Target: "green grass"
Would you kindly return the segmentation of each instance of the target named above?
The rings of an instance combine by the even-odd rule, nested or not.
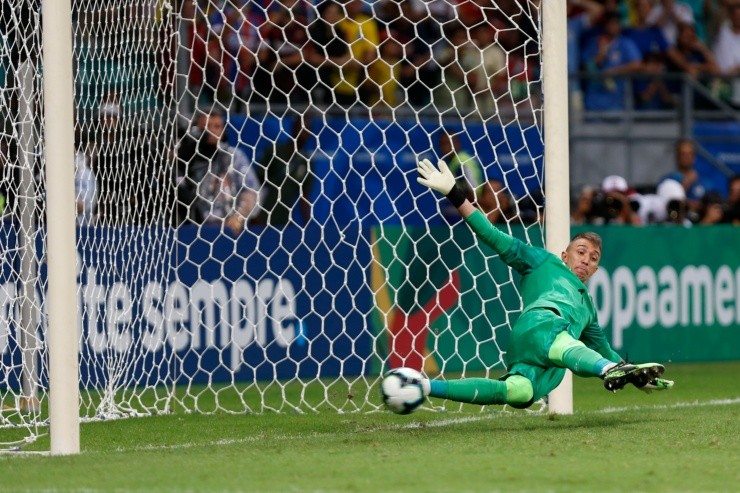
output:
[[[463,406],[462,410],[433,412],[425,409],[406,417],[383,412],[338,414],[331,412],[299,414],[205,415],[186,414],[82,424],[81,432],[82,452],[79,456],[61,457],[14,454],[0,455],[1,491],[218,491],[311,492],[396,491],[486,492],[497,491],[630,492],[720,492],[740,491],[740,362],[699,365],[670,365],[665,376],[677,380],[674,390],[646,395],[630,387],[614,395],[604,391],[599,380],[575,379],[575,415],[561,416],[504,411],[496,407]],[[35,447],[48,447],[43,438]]]

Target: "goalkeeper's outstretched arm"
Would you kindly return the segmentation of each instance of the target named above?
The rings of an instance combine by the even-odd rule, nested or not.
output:
[[[453,175],[444,161],[440,160],[437,166],[425,159],[417,163],[417,170],[419,175],[417,182],[444,195],[458,210],[468,225],[480,240],[499,254],[502,261],[523,275],[536,268],[544,262],[550,253],[543,249],[534,247],[519,240],[500,230],[491,224],[486,215],[467,199],[465,193],[459,188]]]
[[[457,187],[454,176],[444,161],[440,160],[437,166],[427,159],[418,162],[417,167],[418,174],[417,181],[421,184],[430,188],[444,195],[458,210],[462,216],[481,240],[500,254],[510,249],[515,240],[513,237],[490,225],[484,214],[466,198],[465,193]]]

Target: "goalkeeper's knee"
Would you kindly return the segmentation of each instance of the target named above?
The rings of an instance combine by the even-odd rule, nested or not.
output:
[[[507,392],[507,403],[513,407],[520,408],[528,407],[532,403],[533,397],[533,387],[530,380],[520,375],[512,375],[505,380]]]

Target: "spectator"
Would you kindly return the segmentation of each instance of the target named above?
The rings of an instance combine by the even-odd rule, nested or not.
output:
[[[188,2],[184,2],[182,6],[182,17],[184,28],[186,32],[185,38],[189,51],[188,84],[192,93],[197,95],[203,86],[206,70],[205,70],[208,57],[207,49],[208,29],[207,22],[201,10],[197,8],[195,3]]]
[[[501,109],[506,106],[518,108],[522,105],[532,111],[540,106],[540,88],[537,83],[539,64],[538,54],[533,52],[535,45],[531,41],[526,39],[524,33],[518,30],[509,31],[507,35],[502,37],[502,44],[507,54],[507,70],[504,78],[506,79],[496,90],[506,92],[505,96],[497,101],[497,106]]]
[[[123,119],[121,109],[115,98],[111,97],[99,107],[100,121],[88,151],[89,165],[96,177],[97,203],[97,224],[105,226],[119,226],[135,224],[144,225],[157,223],[166,218],[162,212],[169,200],[168,194],[170,181],[165,186],[160,174],[168,172],[158,159],[161,155],[150,135],[140,129],[133,119]]]
[[[633,84],[636,108],[643,110],[655,110],[668,109],[676,107],[678,103],[676,95],[669,89],[670,81],[666,81],[664,75],[666,71],[666,66],[664,60],[656,54],[648,54],[642,64],[642,73],[635,79]]]
[[[187,177],[181,188],[191,190],[192,203],[187,203],[188,217],[195,223],[222,225],[229,228],[235,234],[239,234],[244,228],[247,221],[255,210],[259,201],[259,183],[252,165],[243,151],[227,144],[223,141],[225,130],[225,120],[221,114],[213,112],[207,118],[205,131],[192,155],[181,155],[180,159],[187,164]]]
[[[340,81],[340,69],[351,60],[347,34],[341,28],[344,17],[344,11],[340,4],[333,0],[324,0],[319,4],[318,9],[319,18],[312,22],[309,28],[309,37],[311,42],[307,45],[306,58],[313,66],[318,68],[318,77],[317,94],[319,100],[330,105],[336,101],[339,105],[346,107],[356,102],[356,96],[352,95],[348,96],[342,93],[334,94],[332,81]]]
[[[0,216],[4,219],[8,218],[12,214],[15,207],[15,197],[18,186],[16,171],[19,168],[16,162],[18,158],[17,145],[14,139],[10,139],[5,134],[0,139]]]
[[[709,17],[713,9],[718,8],[720,3],[727,0],[683,0],[685,4],[690,7],[694,20],[693,25],[699,39],[706,44],[708,44],[708,34],[707,29],[709,22]]]
[[[89,226],[94,224],[94,213],[96,206],[96,181],[95,174],[89,166],[89,158],[83,147],[79,146],[75,156],[75,184],[77,224],[81,226]]]
[[[676,46],[672,51],[672,55],[669,62],[669,73],[683,73],[694,79],[707,83],[709,78],[718,74],[719,70],[713,53],[697,36],[694,26],[687,24],[681,24],[678,29],[678,36]],[[697,103],[703,107],[712,106],[710,102],[699,92],[695,92],[694,98]],[[677,81],[672,81],[672,92],[677,93],[681,90],[681,83]]]
[[[691,226],[692,222],[688,217],[689,209],[684,188],[679,181],[671,179],[666,179],[658,185],[656,194],[659,198],[658,204],[662,204],[662,207],[656,210],[655,218],[657,222],[665,224],[673,224],[685,226]]]
[[[581,57],[580,52],[583,34],[600,20],[604,12],[604,8],[602,4],[593,0],[567,0],[567,31],[568,69],[571,104],[578,110],[581,110],[583,105],[580,80],[577,76],[580,71],[581,63]]]
[[[196,106],[192,124],[184,133],[177,143],[176,150],[177,162],[174,176],[176,193],[176,204],[172,223],[176,226],[186,223],[199,223],[194,207],[197,193],[197,184],[191,180],[191,161],[198,151],[198,147],[205,130],[211,109],[205,110]]]
[[[656,25],[663,33],[666,39],[671,46],[675,46],[677,40],[678,26],[683,23],[694,25],[694,17],[691,7],[685,3],[675,0],[659,0],[652,9],[647,18],[648,24]]]
[[[616,175],[612,175],[605,177],[599,190],[591,186],[583,187],[576,202],[572,205],[571,218],[571,224],[581,225],[586,224],[610,224],[639,225],[643,224],[643,220],[637,212],[640,208],[642,197],[631,188],[623,177]]]
[[[673,210],[678,209],[677,204],[685,202],[685,194],[679,183],[672,180],[666,180],[658,186],[655,193],[648,193],[636,196],[635,197],[639,204],[638,213],[642,224],[650,225],[657,224],[664,224],[668,218],[668,204],[670,200],[674,200],[673,206]]]
[[[642,64],[638,71],[638,75],[634,80],[633,88],[634,88],[636,107],[640,109],[661,109],[675,106],[674,98],[670,93],[663,76],[666,70],[666,60],[673,55],[673,51],[669,46],[662,31],[654,25],[649,24],[647,20],[652,8],[651,0],[635,0],[635,19],[633,25],[624,31],[624,36],[632,40],[639,49],[642,60]]]
[[[306,6],[303,0],[282,0],[278,2],[272,2],[268,10],[268,21],[261,26],[260,33],[261,40],[257,52],[257,60],[253,80],[252,102],[268,103],[280,105],[293,104],[305,104],[308,100],[308,94],[315,85],[315,71],[305,62],[303,54],[308,42],[308,18]]]
[[[470,37],[476,41],[465,44],[461,62],[466,78],[466,83],[474,95],[476,107],[482,115],[489,115],[495,111],[497,107],[496,100],[508,91],[506,54],[496,40],[496,31],[492,25],[485,23],[474,28]]]
[[[222,44],[220,27],[223,21],[219,21],[213,26],[215,19],[209,18],[209,13],[194,5],[186,15],[192,15],[192,19],[185,23],[189,31],[191,59],[189,78],[189,82],[194,92],[200,99],[199,103],[206,104],[212,104],[217,101],[223,104],[228,104],[233,95],[227,74],[234,74],[236,70],[233,58],[229,57]],[[221,11],[217,9],[212,15],[218,15],[220,20]]]
[[[0,219],[10,219],[13,214],[21,214],[16,205],[19,191],[22,187],[18,173],[22,166],[19,161],[18,145],[15,139],[0,132]],[[95,200],[95,176],[88,165],[88,159],[84,152],[85,144],[80,137],[81,132],[77,131],[75,138],[76,149],[75,154],[75,203],[78,225],[87,226],[94,224]],[[37,160],[29,156],[34,169],[33,175],[35,191],[44,186],[44,174],[36,165],[40,164]],[[43,200],[40,196],[36,196],[37,201]],[[27,195],[21,198],[29,199]]]
[[[701,202],[701,206],[699,210],[699,219],[698,224],[705,225],[712,225],[721,223],[724,218],[726,205],[718,192],[710,191],[704,195]]]
[[[623,177],[616,175],[611,175],[604,178],[601,188],[601,196],[594,199],[594,212],[607,223],[612,224],[640,225],[642,223],[636,211],[639,207],[638,202],[633,199],[635,192]]]
[[[593,211],[593,201],[597,191],[595,187],[591,186],[584,186],[581,190],[576,201],[571,208],[571,225],[580,225],[591,224],[593,221],[592,209]]]
[[[401,46],[401,68],[399,72],[399,82],[404,91],[404,98],[413,108],[423,108],[432,102],[432,90],[442,82],[442,70],[434,57],[435,51],[440,51],[436,46],[441,36],[440,25],[428,17],[417,18],[410,0],[402,0],[400,4],[400,16],[389,27],[389,33]]]
[[[484,0],[458,0],[455,6],[455,10],[457,11],[457,17],[463,24],[467,28],[471,28],[484,22],[485,16],[483,9]]]
[[[656,193],[646,193],[634,196],[639,205],[637,211],[641,224],[646,225],[660,224],[664,222],[667,216],[666,211],[666,201]]]
[[[261,158],[257,174],[259,181],[263,183],[264,199],[261,204],[261,210],[255,221],[260,224],[269,224],[275,226],[284,226],[290,222],[293,209],[298,203],[300,218],[304,224],[308,221],[310,214],[310,205],[308,201],[308,195],[310,188],[309,158],[307,153],[306,145],[311,136],[308,127],[307,118],[298,116],[294,120],[291,133],[284,139],[276,139],[275,143],[267,148]]]
[[[472,105],[472,94],[465,81],[465,72],[461,63],[462,58],[467,46],[470,41],[465,26],[458,22],[454,21],[445,26],[443,39],[438,43],[443,47],[438,51],[437,61],[442,70],[445,83],[439,85],[434,92],[435,106],[442,109],[453,109],[461,114],[469,110]]]
[[[714,46],[718,38],[719,33],[722,27],[731,16],[730,10],[735,1],[736,0],[713,0],[705,3],[705,14],[707,21],[705,25],[707,33],[705,40],[709,46]]]
[[[382,109],[395,108],[402,102],[401,88],[399,84],[399,79],[401,79],[401,71],[405,72],[405,81],[407,82],[416,75],[413,68],[404,57],[404,49],[400,42],[393,37],[389,36],[382,40],[379,49],[380,56],[377,61],[372,64],[372,79],[379,85],[378,92],[379,96],[373,105]]]
[[[257,26],[260,21],[257,15],[252,13],[253,2],[246,2],[239,7],[227,1],[221,9],[214,10],[209,20],[210,27],[214,32],[222,50],[223,72],[229,89],[247,100],[251,89],[251,82],[250,78],[256,61],[256,55],[259,44],[259,39]]]
[[[728,14],[728,20],[723,23],[718,34],[716,43],[714,47],[714,53],[719,70],[723,76],[737,78],[740,74],[740,3],[736,3],[729,7]],[[734,80],[732,90],[732,100],[733,104],[740,104],[740,85]]]
[[[378,85],[374,82],[367,79],[367,71],[377,57],[377,48],[379,44],[379,33],[376,21],[362,11],[363,4],[362,0],[349,0],[345,5],[347,17],[339,23],[340,28],[345,34],[350,47],[351,60],[341,68],[341,73],[338,79],[330,81],[339,100],[353,102],[359,101],[370,107],[377,96]]]
[[[370,67],[372,80],[378,84],[377,96],[374,100],[380,103],[380,107],[384,109],[397,107],[403,99],[400,81],[407,85],[412,85],[416,78],[416,71],[410,61],[416,54],[415,36],[413,19],[404,16],[401,5],[393,1],[387,0],[379,3],[380,7],[379,20],[379,36],[380,40],[379,51],[380,56]],[[409,99],[414,95],[409,91],[408,95]]]
[[[729,181],[728,187],[729,189],[728,199],[726,213],[723,222],[736,225],[740,225],[740,175],[734,175]]]
[[[719,73],[719,69],[714,55],[710,49],[698,38],[695,28],[689,24],[681,24],[678,29],[678,34],[676,48],[673,52],[675,57],[670,58],[674,65],[675,69],[679,70],[694,78],[698,78],[709,75],[715,75]]]
[[[420,19],[429,18],[433,19],[442,24],[455,18],[455,8],[454,3],[447,0],[408,0],[413,10],[415,18]]]
[[[524,225],[537,224],[544,228],[545,213],[544,206],[544,196],[541,190],[530,190],[527,194],[517,199],[517,204],[518,218]]]
[[[641,58],[639,50],[633,41],[623,36],[619,14],[611,13],[607,15],[603,34],[589,39],[583,53],[583,61],[589,73],[598,75],[602,74],[608,76],[589,79],[585,91],[585,105],[587,110],[598,111],[621,110],[625,108],[625,102],[627,82],[621,75],[632,73],[641,67]]]
[[[676,142],[675,147],[676,171],[662,177],[661,182],[665,180],[674,180],[682,185],[685,193],[685,198],[688,202],[690,213],[697,213],[701,205],[701,200],[706,192],[706,188],[700,176],[695,168],[696,156],[696,145],[689,139],[682,138]]]

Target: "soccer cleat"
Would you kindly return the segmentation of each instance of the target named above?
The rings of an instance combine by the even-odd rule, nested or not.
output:
[[[639,388],[645,387],[645,386],[661,377],[665,369],[663,365],[655,363],[634,364],[630,363],[621,363],[607,371],[603,377],[604,383],[604,387],[608,390],[614,392],[623,388],[626,384],[630,383]]]

